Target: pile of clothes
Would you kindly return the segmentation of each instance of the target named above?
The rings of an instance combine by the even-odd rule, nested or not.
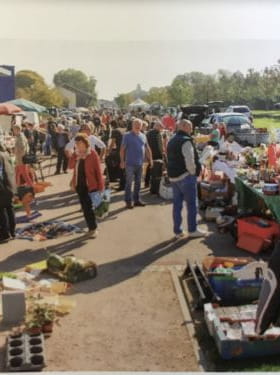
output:
[[[65,223],[61,221],[44,221],[46,222],[31,224],[26,226],[22,228],[17,230],[17,238],[24,239],[32,240],[36,240],[43,241],[41,240],[53,239],[62,236],[69,235],[75,233],[82,233],[83,231],[82,229],[74,225]]]

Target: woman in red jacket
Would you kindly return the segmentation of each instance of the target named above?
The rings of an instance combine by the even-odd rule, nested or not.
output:
[[[70,157],[69,164],[69,168],[74,170],[72,185],[78,195],[83,212],[88,228],[90,237],[95,238],[97,235],[97,226],[96,219],[89,194],[89,193],[97,191],[104,191],[104,181],[101,170],[100,160],[97,153],[90,148],[90,144],[87,136],[83,134],[78,134],[75,138],[75,153]]]

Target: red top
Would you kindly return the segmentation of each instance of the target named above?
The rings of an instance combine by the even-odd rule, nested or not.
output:
[[[104,185],[104,179],[102,175],[100,160],[98,154],[93,150],[91,150],[85,159],[85,168],[86,180],[89,192],[94,190],[103,191],[105,186]],[[74,170],[73,178],[74,186],[77,186],[78,169],[79,161],[75,153],[69,158],[69,168]]]

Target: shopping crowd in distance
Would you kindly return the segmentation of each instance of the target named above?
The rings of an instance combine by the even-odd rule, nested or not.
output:
[[[187,208],[187,227],[189,237],[201,237],[207,234],[197,226],[197,179],[202,171],[193,137],[194,131],[192,122],[182,118],[180,114],[167,113],[163,116],[153,116],[147,112],[137,111],[126,112],[101,110],[93,110],[82,114],[78,113],[72,117],[61,116],[56,118],[52,117],[38,127],[24,121],[22,125],[13,125],[12,129],[15,140],[14,150],[15,162],[14,168],[10,162],[10,155],[2,144],[0,154],[0,208],[1,242],[5,242],[15,237],[15,217],[13,209],[13,199],[19,179],[28,158],[30,165],[35,154],[57,158],[55,175],[71,172],[69,182],[71,189],[77,193],[88,229],[88,236],[94,239],[97,235],[97,222],[92,203],[95,195],[100,193],[112,182],[119,182],[117,191],[124,191],[124,199],[127,209],[146,206],[140,195],[142,181],[152,194],[158,195],[162,176],[166,175],[171,184],[173,193],[173,229],[176,239],[187,235],[182,226],[182,213],[184,200]],[[216,122],[207,144],[217,147],[219,143],[219,138],[226,135],[225,124]],[[147,166],[143,177],[143,165]]]

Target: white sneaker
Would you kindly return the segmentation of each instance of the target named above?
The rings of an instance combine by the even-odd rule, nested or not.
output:
[[[98,234],[98,231],[96,230],[89,230],[87,234],[88,237],[91,238],[96,238]]]
[[[207,232],[200,229],[197,229],[197,230],[193,232],[189,232],[189,236],[190,238],[194,238],[205,237],[207,234]]]
[[[186,235],[186,231],[185,233],[184,231],[180,233],[175,235],[175,239],[178,240],[176,239],[181,239],[185,237]]]

